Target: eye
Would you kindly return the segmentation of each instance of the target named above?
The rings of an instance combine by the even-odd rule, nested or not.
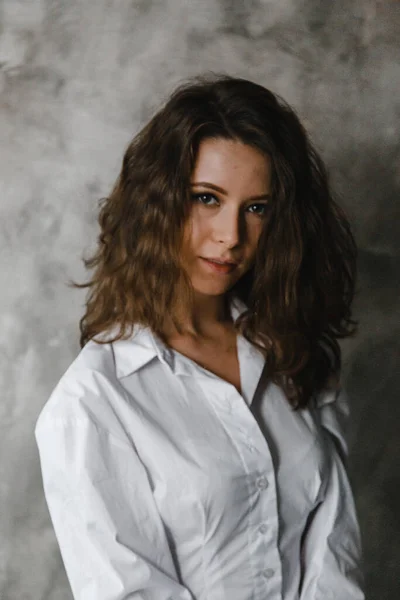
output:
[[[266,215],[266,213],[268,206],[266,203],[257,203],[252,205],[248,208],[257,207],[261,207],[263,211],[262,213],[251,213],[256,215],[262,217]]]
[[[197,200],[204,204],[202,201],[203,198],[212,198],[216,200],[215,196],[211,195],[213,194],[203,193],[199,193],[197,194],[193,194],[192,197],[195,200]],[[205,205],[208,206],[208,204]]]
[[[201,203],[205,206],[212,206],[207,200],[212,199],[218,201],[218,200],[214,195],[207,193],[202,193],[192,194],[192,199]],[[249,211],[250,213],[260,217],[265,217],[268,206],[268,203],[256,203],[249,206],[248,209],[255,207],[261,207],[261,212],[257,212]]]

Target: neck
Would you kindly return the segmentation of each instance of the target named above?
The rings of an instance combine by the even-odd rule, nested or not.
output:
[[[233,322],[230,312],[229,299],[226,294],[221,296],[213,296],[197,295],[194,299],[194,304],[191,310],[185,310],[179,306],[177,316],[182,330],[180,333],[174,325],[171,318],[166,319],[166,336],[171,338],[178,337],[184,337],[192,339],[194,341],[209,341],[217,339],[222,334],[232,330]]]

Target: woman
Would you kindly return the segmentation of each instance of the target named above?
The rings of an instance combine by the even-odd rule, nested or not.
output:
[[[356,269],[356,247],[346,216],[332,198],[324,167],[293,110],[264,87],[236,77],[210,75],[195,78],[181,85],[126,149],[118,181],[99,211],[100,234],[97,252],[84,264],[93,270],[85,313],[80,323],[82,351],[63,376],[40,414],[35,428],[46,500],[75,600],[145,599],[150,600],[363,600],[360,537],[354,502],[346,471],[348,402],[340,381],[341,359],[337,338],[354,335],[356,322],[351,319]]]

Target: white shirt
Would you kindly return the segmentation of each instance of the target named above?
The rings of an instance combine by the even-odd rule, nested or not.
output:
[[[262,354],[241,335],[237,336],[242,395],[233,386],[162,342],[150,329],[136,326],[134,338],[104,345],[88,342],[58,383],[36,421],[35,436],[39,451],[45,496],[74,600],[364,600],[360,535],[354,501],[345,467],[347,448],[344,426],[349,414],[346,391],[319,393],[317,407],[294,412],[280,388],[267,380]],[[246,306],[237,299],[230,306],[234,320]]]

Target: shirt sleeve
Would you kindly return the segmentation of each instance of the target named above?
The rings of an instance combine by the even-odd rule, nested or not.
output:
[[[362,545],[355,504],[347,472],[349,406],[347,393],[341,385],[336,391],[327,391],[317,399],[316,415],[326,435],[326,448],[329,459],[330,467],[321,495],[321,500],[312,514],[303,537],[302,552],[303,573],[300,600],[364,600],[364,575],[362,565]]]
[[[157,509],[147,473],[133,445],[122,437],[117,437],[98,424],[86,410],[78,409],[74,417],[47,416],[38,422],[34,431],[39,453],[45,497],[66,572],[75,600],[193,600],[193,595],[179,583],[176,570],[161,518]],[[74,401],[78,408],[84,405],[75,398],[67,398],[68,402]]]

